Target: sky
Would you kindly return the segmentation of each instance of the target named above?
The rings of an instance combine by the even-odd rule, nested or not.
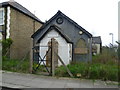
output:
[[[26,8],[37,16],[40,20],[44,22],[47,20],[48,20],[57,13],[58,9],[59,10],[62,12],[77,23],[89,32],[94,36],[101,36],[102,41],[102,45],[105,46],[109,46],[110,43],[112,43],[112,36],[108,34],[111,33],[113,33],[114,44],[116,44],[115,40],[116,41],[118,41],[118,1],[120,1],[120,0],[14,0]],[[0,0],[0,3],[5,1],[9,1],[7,0]]]

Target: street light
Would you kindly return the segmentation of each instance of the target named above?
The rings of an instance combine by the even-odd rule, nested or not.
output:
[[[112,35],[112,46],[113,44],[113,33],[109,33],[109,35]]]

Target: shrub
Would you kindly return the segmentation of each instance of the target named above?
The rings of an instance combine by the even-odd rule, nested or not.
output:
[[[103,47],[102,52],[101,54],[94,56],[93,57],[92,63],[97,63],[108,64],[112,64],[110,65],[114,64],[118,64],[118,61],[117,52],[115,52],[113,48],[105,47]]]
[[[118,57],[120,61],[120,44],[119,42],[118,49]]]
[[[25,59],[21,64],[21,60],[15,59],[10,59],[5,56],[3,56],[2,59],[2,69],[5,70],[17,72],[22,72],[26,73],[29,72],[29,63],[28,59]]]
[[[8,39],[2,41],[2,54],[5,55],[13,42],[12,39],[8,38]]]

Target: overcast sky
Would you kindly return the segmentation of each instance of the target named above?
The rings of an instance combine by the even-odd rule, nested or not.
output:
[[[101,36],[103,45],[109,45],[109,43],[112,43],[112,36],[108,34],[111,33],[115,34],[114,35],[114,44],[116,44],[115,41],[118,41],[118,1],[120,1],[120,0],[14,0],[29,10],[33,13],[35,13],[35,14],[38,18],[44,22],[45,20],[49,20],[53,15],[57,13],[58,10],[62,11],[62,12],[77,23],[89,32],[95,36]],[[9,1],[7,0],[0,0],[0,3],[4,1]]]

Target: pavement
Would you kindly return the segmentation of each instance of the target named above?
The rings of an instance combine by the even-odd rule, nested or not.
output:
[[[114,82],[114,83],[110,81],[109,82],[105,82],[100,80],[94,80],[96,81],[86,79],[82,79],[66,78],[61,77],[63,78],[61,78],[46,76],[37,75],[33,74],[26,74],[13,72],[3,71],[1,70],[0,76],[2,76],[2,80],[0,80],[0,84],[1,82],[3,87],[16,88],[118,88],[117,82]]]

